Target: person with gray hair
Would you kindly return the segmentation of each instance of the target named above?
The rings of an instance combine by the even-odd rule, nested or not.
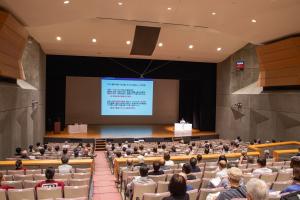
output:
[[[268,187],[266,183],[263,180],[255,178],[251,178],[247,183],[246,185],[247,195],[247,199],[250,200],[264,200],[268,199]]]

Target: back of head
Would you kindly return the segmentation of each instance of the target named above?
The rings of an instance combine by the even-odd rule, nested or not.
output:
[[[15,164],[16,170],[23,168],[22,167],[22,160],[18,159],[19,160],[16,160]]]
[[[160,163],[158,161],[154,161],[153,163],[153,167],[154,171],[159,171],[160,167]]]
[[[220,155],[218,159],[218,163],[219,162],[222,160],[226,161],[227,163],[227,159],[225,155]]]
[[[68,156],[62,156],[61,159],[62,164],[68,164],[69,160]]]
[[[63,149],[63,154],[67,154],[68,153],[68,149],[66,148]]]
[[[57,151],[58,152],[60,148],[58,145],[56,146],[55,147],[55,151]]]
[[[262,180],[256,178],[252,178],[247,182],[246,186],[247,194],[247,196],[251,197],[248,199],[255,200],[264,200],[268,199],[268,195],[269,191],[267,184]]]
[[[233,183],[239,184],[240,181],[242,177],[242,173],[241,169],[240,169],[236,167],[231,167],[233,168],[228,169],[228,175],[230,182],[235,182]]]
[[[297,182],[300,182],[300,167],[294,167],[293,170],[293,180]]]
[[[182,176],[178,174],[174,174],[171,179],[168,187],[170,192],[172,196],[177,197],[181,197],[186,195],[186,190],[187,192],[186,185],[186,179]]]
[[[45,154],[45,149],[43,148],[42,147],[39,151],[42,156]]]
[[[203,155],[199,154],[197,156],[197,160],[199,163],[202,159],[202,156]]]
[[[254,164],[255,162],[255,160],[253,156],[249,156],[247,160],[247,163],[250,164]]]
[[[17,147],[15,151],[16,151],[17,154],[20,154],[22,150],[20,147]]]
[[[162,144],[162,149],[166,149],[166,145],[164,144]]]
[[[182,171],[187,174],[191,173],[191,165],[186,163],[185,163],[182,168]]]
[[[48,167],[45,172],[45,177],[46,175],[47,180],[53,180],[53,178],[55,174],[55,169],[52,167]]]
[[[129,167],[133,165],[133,159],[127,159],[126,163],[128,167]]]
[[[166,161],[170,160],[170,154],[168,153],[164,153],[164,160]]]
[[[265,167],[266,165],[266,158],[262,157],[261,157],[257,159],[257,163],[262,167]]]
[[[148,176],[148,170],[149,170],[147,166],[146,165],[142,165],[139,170],[140,174],[141,177],[145,177]]]
[[[293,156],[291,159],[290,167],[292,168],[296,167],[300,167],[300,156]]]
[[[193,157],[190,159],[190,163],[191,167],[194,167],[192,168],[196,167],[197,161],[197,159]]]
[[[218,163],[220,168],[222,169],[226,168],[227,164],[228,163],[224,160],[222,160]]]

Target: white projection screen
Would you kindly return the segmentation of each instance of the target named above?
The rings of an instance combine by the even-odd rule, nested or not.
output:
[[[172,124],[178,120],[179,106],[179,80],[153,79],[153,106],[151,115],[101,115],[101,78],[97,77],[76,77],[68,76],[66,79],[66,98],[65,123],[68,124],[79,123],[107,125],[147,125]]]

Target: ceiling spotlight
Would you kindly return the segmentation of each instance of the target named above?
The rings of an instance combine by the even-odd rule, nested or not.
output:
[[[170,7],[168,7],[167,10],[170,11],[173,9]]]
[[[219,47],[218,46],[217,51],[221,51],[222,49],[223,48]]]
[[[97,41],[96,38],[93,38],[92,41],[94,43],[98,42]]]
[[[131,44],[131,41],[128,40],[127,42],[126,40],[126,44],[129,45]]]
[[[123,2],[118,2],[118,5],[121,6],[123,5]]]
[[[189,49],[193,49],[194,48],[194,44],[193,46],[192,44],[188,46]]]
[[[59,36],[57,36],[56,39],[57,41],[61,41],[63,39]]]
[[[212,15],[216,15],[216,13],[214,12],[212,12]]]
[[[257,21],[254,19],[251,20],[252,23],[256,23]]]
[[[162,45],[164,44],[160,42],[158,45],[160,47],[164,46]]]
[[[71,1],[68,0],[64,1],[64,4],[69,4],[70,2]]]

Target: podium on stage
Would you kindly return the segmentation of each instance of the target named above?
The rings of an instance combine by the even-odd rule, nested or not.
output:
[[[174,133],[176,137],[185,136],[191,136],[192,134],[192,124],[190,123],[183,122],[179,123],[175,123],[174,126]]]
[[[75,124],[73,125],[68,125],[68,133],[87,133],[87,124]]]

